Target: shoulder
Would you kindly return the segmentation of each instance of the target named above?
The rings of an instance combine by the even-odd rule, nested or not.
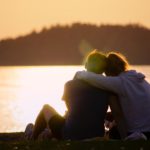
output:
[[[73,94],[74,95],[75,94],[76,96],[78,92],[78,94],[82,92],[80,91],[86,88],[83,88],[83,84],[82,83],[84,82],[78,79],[72,79],[74,80],[70,80],[65,83],[64,87],[64,91],[63,98],[61,98],[65,100],[71,98]]]
[[[84,81],[79,79],[72,79],[74,80],[70,80],[65,83],[65,87],[67,88],[68,87],[84,87],[88,85],[89,84]]]

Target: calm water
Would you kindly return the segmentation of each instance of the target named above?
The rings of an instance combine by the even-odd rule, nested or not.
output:
[[[62,92],[63,94],[63,89],[65,82],[73,78],[74,75],[77,70],[83,70],[82,66],[53,66],[49,67],[0,67],[0,132],[23,131],[27,123],[35,121],[36,116],[41,108],[42,108],[43,104],[48,103],[54,107],[59,113],[63,115],[66,109],[64,104],[61,100]],[[134,66],[138,71],[142,71],[146,76],[148,81],[150,81],[150,66]]]

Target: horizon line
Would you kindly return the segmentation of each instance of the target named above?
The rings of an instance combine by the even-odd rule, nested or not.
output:
[[[70,23],[59,23],[51,24],[50,26],[42,25],[44,26],[39,29],[35,29],[37,28],[32,29],[29,31],[25,33],[21,33],[16,35],[17,36],[9,36],[9,35],[5,37],[1,38],[0,37],[0,42],[3,41],[7,40],[9,39],[14,40],[20,37],[24,37],[29,35],[34,32],[38,34],[39,33],[43,31],[45,29],[49,30],[53,28],[54,27],[60,26],[61,27],[69,26],[70,27],[75,24],[88,25],[93,25],[98,27],[105,26],[109,26],[107,25],[114,26],[121,26],[125,27],[130,25],[134,25],[140,27],[150,30],[150,27],[149,27],[145,25],[140,23],[135,23],[137,22],[133,23],[100,23],[84,22],[74,22]]]

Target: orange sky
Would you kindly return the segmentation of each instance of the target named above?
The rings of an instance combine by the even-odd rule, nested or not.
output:
[[[30,32],[35,29],[39,31],[43,26],[49,27],[56,24],[69,24],[73,22],[84,22],[100,24],[118,24],[139,23],[150,28],[150,0],[0,0],[0,39],[8,37],[15,37],[22,34],[26,34]]]

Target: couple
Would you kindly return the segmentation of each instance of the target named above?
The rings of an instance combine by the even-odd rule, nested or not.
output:
[[[121,55],[117,53],[108,53],[107,56],[101,53],[94,51],[87,56],[85,67],[88,71],[83,71],[77,72],[73,80],[66,83],[65,86],[63,98],[67,106],[68,110],[65,117],[59,116],[55,110],[48,105],[45,105],[39,114],[36,120],[35,125],[33,129],[32,138],[37,139],[44,131],[45,128],[50,132],[49,137],[54,137],[58,139],[63,139],[78,140],[96,137],[104,137],[104,122],[107,110],[109,104],[111,109],[115,120],[117,124],[118,129],[122,138],[128,135],[129,139],[136,135],[136,137],[141,136],[146,139],[150,139],[150,85],[144,80],[145,76],[144,75],[133,70],[128,69],[129,65],[125,58]],[[101,75],[104,71],[107,76]]]

